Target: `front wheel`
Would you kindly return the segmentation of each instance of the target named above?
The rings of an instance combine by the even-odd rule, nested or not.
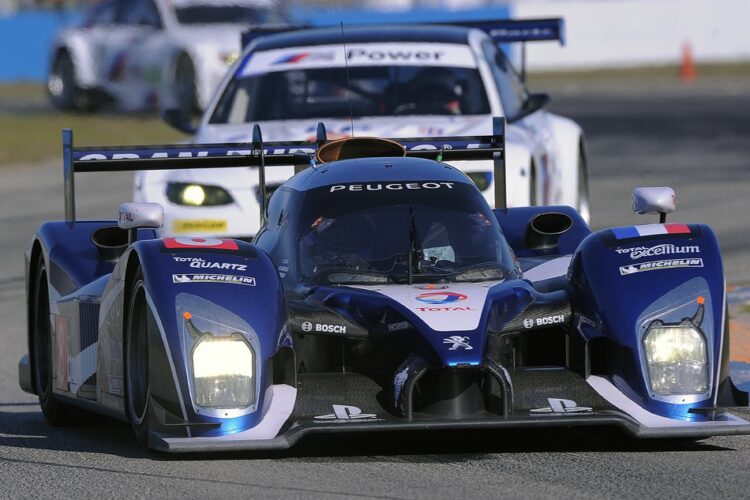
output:
[[[81,88],[77,85],[75,75],[75,67],[71,55],[66,51],[61,51],[56,57],[53,63],[47,82],[47,90],[50,100],[54,107],[62,111],[81,111],[88,112],[95,111],[99,105],[99,100],[96,96],[95,92]]]
[[[37,392],[42,412],[47,422],[53,425],[66,425],[75,419],[75,409],[59,401],[53,393],[54,375],[52,331],[46,265],[43,258],[40,254],[36,267],[36,272],[34,278],[34,291],[32,309],[32,367],[36,392]]]
[[[185,114],[189,116],[195,113],[199,110],[197,94],[196,75],[193,63],[189,56],[185,54],[181,54],[178,58],[175,64],[174,79],[174,86],[173,90],[177,106]]]
[[[126,396],[127,413],[137,440],[142,447],[147,447],[149,430],[150,388],[148,333],[149,314],[142,272],[139,268],[134,277],[129,297],[129,303],[125,337],[125,362]]]

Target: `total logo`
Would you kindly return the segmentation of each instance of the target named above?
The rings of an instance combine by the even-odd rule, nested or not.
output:
[[[467,299],[467,296],[463,294],[454,292],[442,291],[444,292],[432,292],[422,293],[416,296],[416,300],[424,303],[433,304],[443,304],[459,302]]]

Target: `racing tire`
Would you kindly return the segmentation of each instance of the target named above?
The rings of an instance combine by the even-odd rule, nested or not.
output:
[[[579,154],[578,167],[578,188],[576,209],[584,220],[589,224],[591,215],[590,204],[589,182],[588,180],[586,160],[583,154]]]
[[[36,267],[36,272],[34,276],[34,291],[32,309],[32,357],[32,366],[35,388],[43,415],[49,424],[57,426],[71,424],[79,413],[77,409],[60,401],[53,393],[54,376],[52,340],[52,330],[46,265],[43,258],[40,254]]]
[[[174,97],[177,107],[189,116],[197,113],[199,109],[197,95],[196,74],[194,65],[191,59],[187,54],[184,53],[179,55],[175,63],[173,89]]]
[[[137,440],[142,447],[147,448],[149,431],[150,397],[148,333],[149,312],[142,271],[139,267],[134,276],[130,290],[127,312],[124,348],[124,366],[126,413],[130,422]]]
[[[50,100],[54,107],[62,111],[82,111],[86,112],[95,111],[98,107],[98,101],[95,96],[94,92],[83,89],[78,86],[75,80],[75,69],[73,61],[70,55],[67,51],[60,51],[53,62],[47,83],[47,90]]]

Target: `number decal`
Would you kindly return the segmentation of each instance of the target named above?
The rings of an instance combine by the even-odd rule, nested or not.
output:
[[[236,242],[230,239],[209,238],[193,237],[181,237],[177,238],[166,238],[163,240],[165,248],[170,249],[196,249],[200,248],[211,249],[236,250],[239,248]]]

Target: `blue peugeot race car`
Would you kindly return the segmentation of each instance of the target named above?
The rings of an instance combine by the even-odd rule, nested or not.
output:
[[[670,188],[637,188],[632,196],[634,211],[659,216],[659,222],[592,232],[573,208],[558,206],[491,209],[476,186],[451,161],[493,160],[495,179],[504,180],[504,120],[494,118],[491,136],[389,139],[359,137],[328,141],[322,125],[314,142],[264,143],[256,125],[252,143],[74,149],[70,130],[63,133],[66,220],[41,224],[27,253],[28,353],[18,364],[22,389],[37,394],[46,419],[55,425],[70,421],[78,408],[129,420],[141,445],[166,452],[288,448],[307,434],[540,427],[616,427],[642,438],[690,438],[750,433],[747,394],[736,389],[729,376],[725,283],[717,239],[709,226],[665,222],[676,205]],[[157,238],[163,207],[150,203],[122,203],[117,220],[79,221],[75,214],[74,173],[102,171],[258,166],[263,186],[266,168],[293,165],[297,173],[263,201],[261,228],[253,241],[204,237]],[[504,207],[505,183],[496,182],[495,202]]]

